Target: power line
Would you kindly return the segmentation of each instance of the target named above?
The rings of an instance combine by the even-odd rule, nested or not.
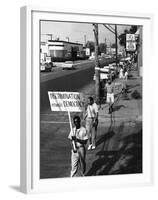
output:
[[[112,26],[108,24],[109,28],[110,27],[114,32],[115,30]]]
[[[115,35],[115,29],[114,31],[110,29],[107,25],[103,24],[104,27],[106,28]],[[117,36],[117,37],[119,40],[121,39]],[[110,25],[109,24],[109,26],[110,26]],[[111,28],[112,28],[112,27],[111,26]]]
[[[108,25],[103,24],[104,27],[108,29],[108,30],[114,34],[116,33],[107,26]]]

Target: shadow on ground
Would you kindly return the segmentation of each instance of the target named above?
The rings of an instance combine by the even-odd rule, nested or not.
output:
[[[86,176],[106,175],[117,174],[125,174],[142,173],[142,129],[139,131],[123,137],[119,139],[119,141],[118,142],[116,138],[117,136],[118,138],[120,134],[124,127],[124,123],[122,123],[118,129],[117,133],[113,131],[111,127],[109,127],[108,133],[99,138],[97,142],[97,146],[98,146],[102,144],[102,148],[96,153],[96,157],[97,159],[93,162],[91,167],[87,173],[86,172]],[[115,144],[114,146],[118,146],[118,149],[112,148],[110,146],[110,140],[114,137],[115,137],[115,141],[117,141],[117,145]]]
[[[117,111],[122,108],[126,108],[125,107],[124,105],[117,105],[115,106],[114,104],[113,109],[113,111]]]

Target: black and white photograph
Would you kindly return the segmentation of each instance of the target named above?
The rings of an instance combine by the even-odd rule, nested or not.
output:
[[[158,186],[158,158],[157,154],[158,150],[157,112],[158,108],[158,93],[156,88],[158,84],[157,50],[158,38],[158,15],[156,1],[133,0],[129,2],[125,0],[115,1],[97,0],[99,1],[83,0],[78,1],[68,0],[43,0],[19,1],[4,0],[1,7],[1,55],[1,136],[1,151],[2,155],[0,183],[1,187],[0,194],[1,199],[10,200],[44,200],[65,200],[98,199],[117,200],[156,199]]]
[[[39,51],[40,57],[40,134],[40,179],[76,177],[105,176],[131,174],[143,174],[143,147],[142,108],[143,96],[142,91],[143,75],[142,71],[143,67],[143,26],[132,24],[118,24],[83,22],[40,20],[40,31],[39,29],[40,47]]]

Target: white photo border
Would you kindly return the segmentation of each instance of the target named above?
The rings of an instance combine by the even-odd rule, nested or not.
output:
[[[153,153],[152,128],[152,112],[149,103],[151,99],[147,92],[152,90],[152,71],[147,70],[149,65],[151,65],[152,53],[152,22],[153,16],[149,14],[144,14],[118,13],[102,11],[76,11],[72,12],[65,10],[55,10],[48,8],[24,7],[21,10],[21,191],[25,193],[65,191],[74,191],[78,186],[82,189],[97,189],[95,188],[103,189],[111,187],[147,185],[151,185],[153,177],[153,170],[152,166],[153,161],[152,157]],[[115,175],[92,177],[76,178],[77,179],[65,178],[40,179],[40,110],[40,74],[39,61],[40,37],[39,39],[40,23],[41,20],[80,22],[99,23],[104,23],[132,25],[143,25],[143,174]]]

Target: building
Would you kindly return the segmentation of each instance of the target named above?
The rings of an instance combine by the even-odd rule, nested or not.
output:
[[[83,57],[84,54],[85,56],[85,51],[83,47],[83,44],[70,42],[66,41],[56,40],[49,40],[45,42],[41,42],[41,56],[44,57],[43,55],[50,56],[50,57],[56,59],[54,58],[67,59],[74,59],[78,57]]]
[[[41,60],[45,61],[47,56],[49,56],[48,46],[47,42],[41,42],[40,47],[40,52]]]

